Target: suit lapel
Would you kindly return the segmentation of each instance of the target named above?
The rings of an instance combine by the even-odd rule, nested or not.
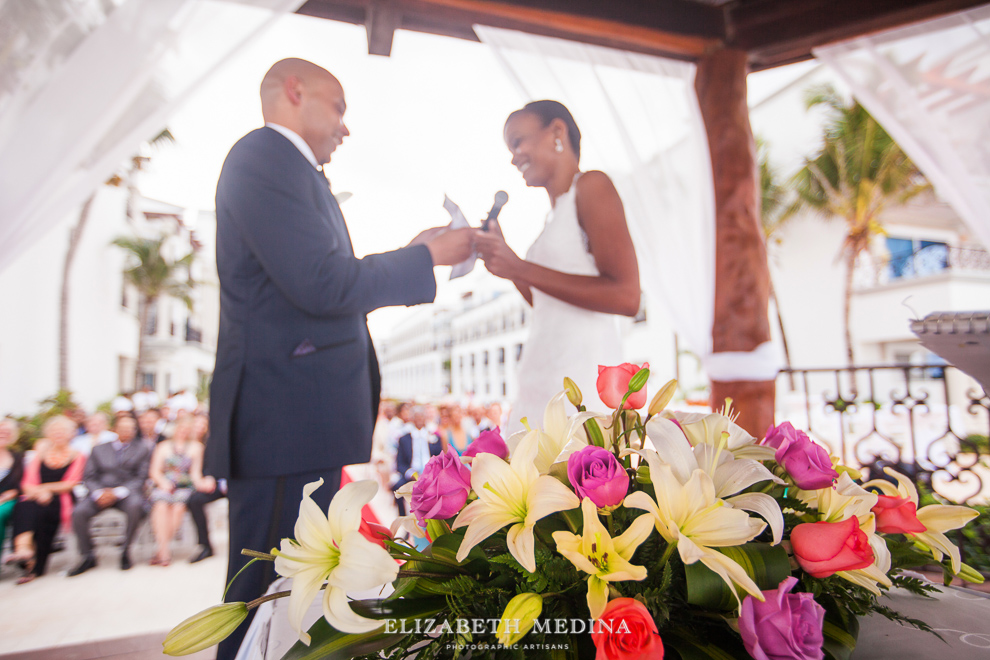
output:
[[[347,246],[348,251],[353,255],[353,248],[347,227],[338,203],[330,190],[329,184],[322,172],[313,170],[317,180],[317,185],[320,191],[320,195],[324,203],[327,212],[329,225],[338,237],[342,244]]]

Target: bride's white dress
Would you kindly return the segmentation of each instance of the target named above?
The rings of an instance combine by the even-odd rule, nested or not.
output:
[[[511,407],[508,433],[523,429],[520,419],[527,417],[531,427],[542,429],[544,410],[550,398],[562,390],[565,375],[574,380],[582,391],[585,404],[589,410],[604,410],[596,389],[598,365],[616,365],[621,363],[622,352],[619,317],[580,308],[557,299],[532,287],[533,305],[529,335],[517,370],[518,394]],[[588,250],[587,236],[578,222],[575,198],[576,178],[569,190],[558,198],[554,207],[548,214],[543,230],[526,254],[526,260],[551,269],[572,274],[598,276],[599,272],[594,259]],[[571,406],[568,414],[575,412]]]

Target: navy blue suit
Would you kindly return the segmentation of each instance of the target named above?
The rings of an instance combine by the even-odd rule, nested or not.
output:
[[[241,548],[269,551],[282,538],[291,536],[304,484],[322,477],[326,482],[313,496],[324,510],[339,484],[341,466],[369,461],[380,390],[378,363],[366,324],[366,314],[378,307],[432,302],[436,289],[430,252],[423,244],[356,259],[342,214],[325,178],[285,136],[267,126],[249,133],[233,146],[224,164],[217,187],[217,264],[220,282],[220,323],[216,366],[211,387],[210,439],[206,447],[205,470],[217,478],[228,478],[231,528],[228,580],[246,563]],[[272,578],[271,564],[263,562],[266,570],[247,570],[228,593],[227,601],[249,600],[261,595]],[[220,647],[218,658],[231,657],[246,630],[246,623]]]

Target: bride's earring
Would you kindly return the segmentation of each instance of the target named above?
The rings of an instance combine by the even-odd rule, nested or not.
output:
[[[558,153],[562,153],[564,149],[563,146],[562,140],[560,138],[556,138],[555,143],[555,152]]]

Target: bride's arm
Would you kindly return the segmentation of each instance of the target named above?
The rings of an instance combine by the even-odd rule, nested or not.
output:
[[[622,203],[610,179],[603,172],[588,172],[578,180],[576,194],[578,218],[588,238],[590,252],[594,258],[600,274],[596,276],[573,275],[550,269],[522,260],[506,245],[499,232],[477,235],[475,241],[489,271],[498,276],[512,280],[521,291],[526,287],[534,287],[554,297],[579,307],[595,311],[633,316],[638,312],[640,295],[638,268],[635,252],[625,219]]]

